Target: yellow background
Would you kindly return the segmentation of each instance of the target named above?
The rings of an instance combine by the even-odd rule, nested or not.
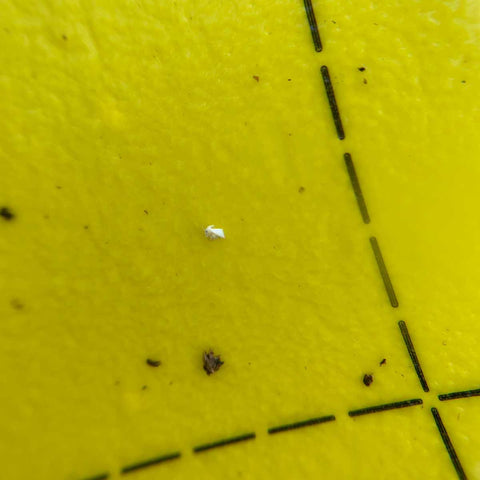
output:
[[[480,398],[439,403],[437,394],[479,387],[480,229],[478,120],[479,68],[478,1],[314,1],[324,52],[315,53],[301,0],[51,1],[4,1],[2,5],[0,64],[0,206],[8,206],[17,216],[11,223],[0,218],[0,412],[1,477],[7,479],[79,479],[106,471],[115,479],[123,466],[174,451],[182,451],[181,459],[131,474],[140,480],[196,478],[363,479],[452,479],[456,475],[429,411],[436,405],[469,478],[480,478]],[[346,134],[344,142],[337,139],[320,74],[322,64],[329,67]],[[351,152],[373,222],[363,225],[343,161],[343,152]],[[377,236],[401,306],[391,309],[367,238]],[[406,320],[432,392],[423,394],[396,322]],[[425,405],[351,419],[346,414],[350,409],[420,397]],[[337,416],[335,422],[271,436],[265,431],[272,426],[329,414]],[[253,431],[256,440],[194,455],[193,446]],[[212,377],[202,370],[202,352],[210,347],[221,354],[226,364]],[[226,240],[209,242],[202,232],[209,223],[225,229]],[[375,381],[368,389],[360,380],[364,373],[374,373]],[[162,359],[157,370],[144,364],[147,357]]]

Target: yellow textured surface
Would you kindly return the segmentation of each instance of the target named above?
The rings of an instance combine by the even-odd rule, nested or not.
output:
[[[454,479],[456,474],[429,410],[437,406],[468,477],[480,479],[480,397],[439,403],[437,394],[479,388],[480,370],[480,252],[478,108],[479,82],[479,1],[314,1],[324,51],[315,53],[302,1],[177,0],[7,1],[2,3],[0,70],[0,204],[16,214],[12,222],[0,217],[0,366],[0,477],[11,480],[79,479],[107,472],[116,479],[124,466],[179,450],[182,458],[130,474],[137,479],[292,479]],[[343,161],[343,152],[351,152],[373,222],[363,225]],[[319,69],[328,64],[346,134],[344,142],[336,137]],[[400,303],[398,310],[390,307],[368,239],[377,236]],[[406,320],[431,392],[422,391],[396,322]],[[350,419],[348,410],[414,398],[424,399],[422,405]],[[276,435],[266,434],[269,427],[333,413],[337,421]],[[255,431],[257,439],[195,455],[192,446]],[[210,347],[221,354],[226,364],[210,378],[202,371],[201,352]],[[225,229],[227,240],[209,242],[202,229],[212,223]],[[374,383],[367,389],[360,380],[365,372],[374,373]],[[146,357],[162,359],[159,369],[145,365]]]

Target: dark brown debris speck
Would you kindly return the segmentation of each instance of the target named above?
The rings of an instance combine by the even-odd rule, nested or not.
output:
[[[371,374],[365,374],[363,378],[363,382],[367,387],[371,385],[373,381],[373,375]]]
[[[259,76],[255,75],[253,77],[254,81],[255,79],[258,83],[260,79]]]
[[[65,42],[66,41],[68,40],[68,37],[64,34],[63,33],[62,38]]]
[[[367,79],[364,78],[363,81],[364,84],[367,84],[367,82],[368,84]]]
[[[305,187],[301,186],[300,186],[298,190],[298,192],[301,193],[299,194],[304,193],[305,189]]]
[[[386,362],[386,358],[383,358],[379,364],[381,366],[385,365],[387,361]]]
[[[15,298],[10,301],[11,306],[15,309],[20,310],[22,310],[24,307],[24,305],[19,299]]]
[[[8,221],[13,220],[15,216],[11,210],[7,207],[1,207],[0,210],[0,216],[4,219]]]
[[[208,376],[215,372],[219,370],[224,363],[220,358],[220,356],[215,355],[211,349],[209,352],[203,352],[203,367]]]
[[[160,360],[156,360],[148,358],[146,360],[146,364],[152,367],[159,367],[161,365],[161,361]]]
[[[364,67],[358,67],[358,70],[361,72],[365,71],[367,69]]]

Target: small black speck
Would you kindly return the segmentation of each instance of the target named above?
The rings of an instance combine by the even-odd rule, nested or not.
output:
[[[465,84],[466,82],[466,80],[462,80],[461,83]]]
[[[68,37],[64,34],[63,33],[62,38],[65,42],[66,41],[68,40]]]
[[[258,83],[260,79],[259,76],[255,75],[253,75],[253,79],[257,81]]]
[[[358,70],[361,72],[363,72],[367,69],[364,67],[358,67]]]
[[[24,307],[23,303],[18,299],[14,298],[15,299],[12,299],[10,303],[13,308],[17,310],[22,310]]]
[[[9,221],[13,220],[15,217],[15,216],[11,210],[7,207],[1,207],[0,210],[0,216],[6,220]]]
[[[373,375],[371,374],[365,374],[363,378],[363,382],[366,387],[367,385],[367,387],[371,385],[373,381]]]
[[[83,229],[84,228],[86,230],[90,229],[89,228],[89,225],[84,225]]]
[[[161,361],[159,360],[155,360],[148,358],[147,358],[146,362],[149,366],[154,367],[159,367],[161,365]]]
[[[383,358],[379,364],[381,366],[385,365],[386,363],[386,358]]]
[[[143,385],[142,388],[142,390],[146,390],[147,389],[147,385]]]
[[[364,78],[363,81],[364,84],[367,84],[367,79]]]
[[[149,214],[148,210],[144,210],[144,213],[148,215]]]
[[[287,81],[291,81],[293,79],[289,78],[288,77]]]
[[[299,193],[301,194],[305,192],[305,187],[301,186],[300,186],[298,190],[298,194]]]
[[[332,20],[332,23],[335,24],[336,24],[336,21]]]

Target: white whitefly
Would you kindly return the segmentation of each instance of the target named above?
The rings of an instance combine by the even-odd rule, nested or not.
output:
[[[224,239],[225,235],[223,229],[219,228],[215,228],[214,225],[209,225],[205,230],[205,235],[207,238],[212,240],[220,238]]]

